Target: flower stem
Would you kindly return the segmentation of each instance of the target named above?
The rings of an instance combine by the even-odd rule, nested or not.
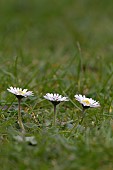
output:
[[[85,110],[87,109],[83,108],[82,112],[82,116],[80,120],[79,119],[77,124],[76,122],[75,124],[71,130],[70,132],[70,136],[67,138],[70,138],[73,131],[73,130],[77,130],[78,126],[81,125],[84,119],[85,115]]]
[[[56,105],[54,105],[54,120],[53,125],[56,126]]]
[[[25,129],[23,123],[22,122],[21,113],[21,109],[20,105],[21,103],[21,99],[18,98],[18,119],[19,125],[21,129],[23,134],[25,133]]]
[[[85,115],[85,110],[87,109],[83,108],[82,112],[82,116],[80,121],[79,124],[81,125],[84,119]]]

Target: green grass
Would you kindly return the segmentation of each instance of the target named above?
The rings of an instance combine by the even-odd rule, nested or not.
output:
[[[101,1],[79,0],[63,0],[59,1],[53,0],[17,0],[1,0],[0,3],[0,76],[0,138],[0,170],[38,170],[77,170],[113,170],[113,106],[113,63],[113,9],[112,11],[113,2],[105,0]],[[6,90],[10,86],[26,88],[34,92],[34,97],[23,99],[22,106],[22,116],[26,131],[26,136],[35,136],[38,145],[33,146],[25,142],[18,142],[14,140],[14,135],[20,135],[20,130],[17,121],[17,99]],[[82,124],[78,125],[81,114],[81,105],[74,99],[74,95],[79,93],[91,97],[100,102],[101,108],[87,109],[86,115]],[[51,104],[42,97],[48,92],[55,92],[69,97],[71,101],[62,103],[57,108],[57,128],[52,127],[53,119],[53,108]],[[36,119],[33,118],[33,113],[36,117]]]

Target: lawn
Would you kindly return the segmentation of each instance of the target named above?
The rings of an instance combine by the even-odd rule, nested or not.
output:
[[[3,170],[89,170],[113,170],[113,20],[113,1],[109,0],[98,1],[84,0],[31,0],[0,0],[0,77],[1,81],[0,86],[0,169]],[[26,131],[25,137],[35,137],[35,143],[23,141],[18,141],[15,137],[23,135],[18,122],[18,102],[16,97],[7,91],[10,86],[17,87],[26,88],[34,93],[34,96],[23,98],[21,105],[22,120]],[[90,108],[86,110],[82,123],[80,123],[82,112],[82,106],[74,97],[75,94],[82,94],[94,99],[100,103],[101,107],[97,108]],[[53,125],[53,120],[54,112],[52,103],[42,97],[47,93],[57,93],[69,97],[69,101],[61,102],[57,107],[57,113],[56,126]]]

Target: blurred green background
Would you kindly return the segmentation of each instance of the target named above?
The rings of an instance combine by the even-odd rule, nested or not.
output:
[[[90,57],[88,58],[93,58],[100,55],[105,56],[107,59],[112,54],[113,50],[113,24],[112,20],[113,16],[113,9],[112,11],[113,4],[112,0],[107,1],[107,0],[100,1],[96,0],[93,1],[89,0],[35,0],[1,0],[0,3],[0,58],[11,58],[11,56],[24,54],[27,55],[32,55],[33,58],[40,58],[41,55],[46,49],[50,51],[68,51],[70,54],[74,47],[75,49],[78,41],[85,54],[89,53]],[[42,57],[47,57],[47,54]]]
[[[17,76],[20,72],[20,86],[23,81],[22,77],[25,72],[29,76],[23,77],[25,81],[29,78],[34,76],[29,74],[38,68],[41,77],[50,68],[49,72],[54,68],[63,67],[61,68],[63,71],[64,66],[68,67],[66,72],[76,73],[75,67],[76,69],[79,64],[79,60],[81,60],[83,70],[94,73],[98,74],[99,78],[103,77],[103,75],[107,74],[105,67],[113,67],[109,65],[112,63],[113,47],[113,24],[112,20],[113,16],[113,12],[112,8],[113,4],[112,0],[95,1],[87,0],[34,0],[1,0],[0,3],[0,56],[1,62],[0,66],[1,72],[0,78],[4,80],[4,76],[9,76],[11,77],[7,80],[9,84],[19,85]],[[15,65],[18,64],[18,71]],[[74,76],[78,76],[79,72]],[[71,65],[67,66],[68,62]],[[14,82],[14,76],[16,79]],[[5,72],[5,75],[2,74]]]

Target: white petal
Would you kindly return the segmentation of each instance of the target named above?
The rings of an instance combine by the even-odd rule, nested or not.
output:
[[[66,97],[61,97],[63,96],[56,93],[52,93],[54,94],[50,93],[52,94],[48,93],[43,97],[50,101],[60,101],[58,102],[64,101],[68,101],[68,98]]]

